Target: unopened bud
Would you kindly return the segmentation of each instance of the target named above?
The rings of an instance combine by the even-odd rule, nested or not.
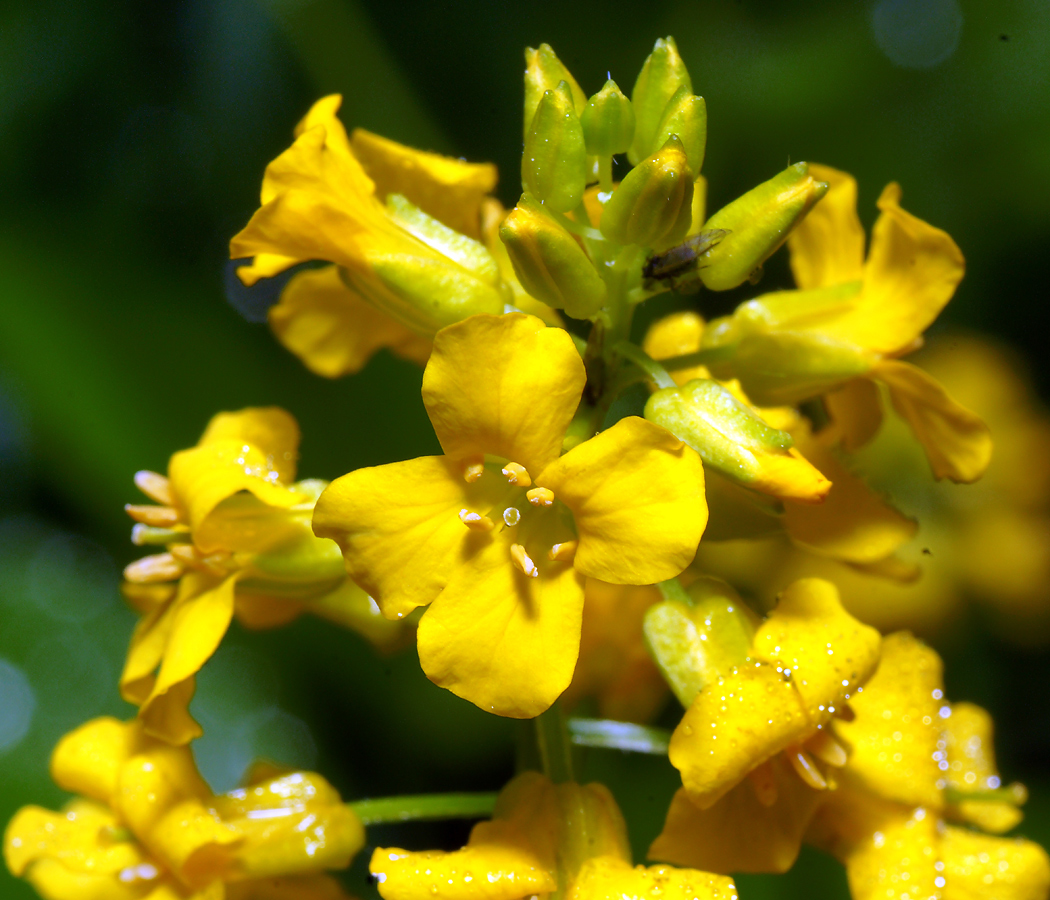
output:
[[[705,286],[713,290],[726,290],[743,284],[784,242],[791,231],[828,189],[828,184],[819,181],[808,172],[808,163],[802,162],[789,167],[778,175],[741,196],[714,214],[704,225],[705,230],[718,229],[730,232],[708,255],[706,265],[700,269],[700,277]]]
[[[610,79],[601,90],[589,99],[581,116],[587,154],[604,157],[627,152],[631,144],[635,127],[635,117],[630,100],[622,93],[614,81]]]
[[[586,184],[587,164],[583,129],[575,111],[569,85],[563,80],[553,89],[545,92],[538,103],[534,117],[526,136],[522,165],[522,187],[556,212],[567,212],[576,208],[582,199]]]
[[[707,130],[707,115],[706,104],[703,97],[693,95],[684,84],[675,93],[668,102],[657,128],[653,143],[654,147],[662,146],[671,135],[677,135],[682,142],[693,174],[699,173],[703,163],[705,153]]]
[[[654,49],[643,65],[633,88],[631,99],[636,118],[634,138],[628,157],[632,164],[636,164],[650,155],[657,146],[656,139],[660,124],[669,101],[679,88],[684,87],[688,93],[692,93],[691,79],[679,53],[673,38],[657,39]]]
[[[539,102],[546,91],[555,89],[560,82],[564,81],[568,84],[577,113],[581,113],[587,101],[586,95],[563,63],[559,60],[550,46],[545,43],[538,48],[527,48],[525,52],[526,59],[524,117],[523,130],[527,138]]]
[[[672,245],[682,240],[690,226],[693,185],[688,159],[681,141],[677,136],[671,136],[660,150],[632,169],[617,188],[603,210],[600,227],[604,237],[621,244],[634,244],[657,249]]]
[[[646,404],[644,414],[646,418],[666,429],[698,452],[705,464],[740,484],[780,498],[814,502],[821,500],[831,488],[831,482],[795,449],[791,435],[770,426],[724,387],[713,380],[698,378],[680,387],[665,388],[654,393]]]
[[[562,309],[571,317],[585,319],[594,316],[605,303],[607,290],[604,282],[575,238],[567,231],[529,195],[525,195],[500,226],[500,237],[506,247],[518,279],[528,293],[552,307]]]

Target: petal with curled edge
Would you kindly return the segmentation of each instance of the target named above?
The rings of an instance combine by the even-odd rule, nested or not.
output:
[[[737,900],[737,890],[731,878],[693,869],[678,869],[667,866],[634,866],[620,858],[608,856],[597,856],[587,860],[580,869],[568,894],[568,900],[644,900],[656,896],[672,900]]]
[[[823,398],[824,405],[833,423],[842,435],[843,446],[847,451],[852,452],[869,443],[878,432],[883,420],[882,402],[877,385],[867,378],[856,378],[846,382],[840,387],[825,394]]]
[[[567,331],[547,327],[540,319],[522,314],[497,316],[477,315],[444,329],[435,337],[433,353],[423,375],[422,398],[444,452],[455,460],[489,454],[522,464],[534,478],[560,454],[563,437],[576,411],[586,380],[584,365]]]
[[[792,679],[813,725],[823,725],[841,708],[848,698],[872,676],[879,662],[881,638],[877,630],[858,621],[842,607],[837,588],[831,582],[816,578],[805,578],[792,583],[779,595],[777,605],[758,629],[753,640],[751,655],[756,659],[790,670]]]
[[[52,754],[50,767],[52,776],[58,787],[108,804],[116,790],[120,767],[143,743],[142,728],[137,721],[123,722],[111,717],[100,717],[85,723],[64,736],[57,744]]]
[[[865,234],[857,213],[857,184],[853,176],[827,166],[811,163],[808,170],[818,180],[828,183],[827,192],[788,237],[791,269],[799,289],[815,289],[857,280],[861,277],[864,262]]]
[[[386,314],[370,304],[344,283],[335,266],[296,273],[282,292],[279,302],[269,309],[269,323],[277,338],[313,372],[324,377],[335,378],[359,372],[375,352],[383,348],[420,364],[426,363],[432,342],[415,334]]]
[[[979,479],[990,464],[993,444],[990,430],[981,418],[952,399],[942,385],[921,369],[903,361],[886,360],[877,364],[871,375],[888,386],[894,408],[908,424],[925,451],[936,479],[947,478],[958,483],[971,483]]]
[[[663,829],[649,849],[649,858],[716,872],[780,873],[790,869],[798,855],[803,835],[822,798],[822,793],[811,789],[802,782],[782,757],[776,756],[769,762],[777,788],[777,798],[769,807],[761,803],[751,782],[740,783],[709,808],[702,810],[692,802],[685,788],[679,789],[672,800]]]
[[[172,623],[173,602],[169,602],[151,611],[137,622],[133,632],[119,684],[122,698],[128,702],[140,705],[145,702],[155,686],[155,672],[163,657]]]
[[[279,407],[249,407],[235,412],[221,412],[212,417],[198,442],[198,447],[232,440],[251,445],[256,448],[266,456],[269,468],[277,473],[277,480],[287,483],[294,482],[300,439],[300,432],[298,424],[293,416]]]
[[[490,472],[471,485],[464,480],[462,465],[446,457],[434,456],[357,470],[335,480],[321,495],[314,510],[313,526],[316,536],[334,539],[341,547],[348,574],[374,599],[389,619],[401,618],[419,606],[429,604],[442,590],[457,567],[463,565],[464,554],[483,537],[465,527],[459,518],[461,508],[487,515],[507,481]]]
[[[1045,850],[1036,843],[1019,838],[1009,839],[991,837],[955,827],[946,827],[942,836],[940,850],[944,865],[945,886],[943,893],[944,900],[983,900],[994,897],[998,900],[1044,900],[1050,892],[1050,861]]]
[[[493,537],[480,535],[464,560],[453,571],[447,585],[420,620],[417,639],[420,664],[430,680],[492,713],[517,718],[531,718],[546,710],[570,683],[578,655],[584,593],[584,578],[567,562],[549,560],[544,553],[529,551],[539,573],[537,577],[526,577],[512,562],[510,549],[513,538],[508,530]],[[549,540],[526,541],[524,546],[547,549],[559,539],[552,533]]]
[[[549,488],[573,513],[580,542],[573,565],[583,574],[612,583],[652,584],[678,575],[692,560],[707,522],[703,467],[699,455],[667,431],[639,417],[628,417],[569,451],[539,474],[535,482]]]

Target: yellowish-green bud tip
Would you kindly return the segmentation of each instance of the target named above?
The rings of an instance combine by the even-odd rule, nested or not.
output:
[[[583,129],[575,110],[570,85],[562,79],[554,89],[546,91],[541,98],[526,137],[522,162],[522,179],[523,189],[557,212],[567,212],[577,207],[581,201],[586,184],[587,164]]]
[[[692,93],[691,79],[673,38],[657,39],[654,49],[643,65],[633,88],[631,99],[636,118],[636,127],[629,157],[631,164],[637,164],[651,154],[655,148],[663,144],[657,144],[657,135],[668,103],[678,90],[684,86],[688,95]]]
[[[568,84],[577,114],[581,113],[587,101],[586,95],[568,70],[556,55],[550,45],[544,43],[538,48],[527,48],[525,52],[526,65],[523,133],[527,137],[537,108],[544,93],[557,87],[560,82],[564,81]]]
[[[615,154],[626,153],[632,142],[635,126],[635,115],[630,101],[620,90],[614,81],[610,78],[599,92],[590,98],[581,116],[587,154],[607,157]]]
[[[686,85],[682,85],[669,100],[659,123],[654,141],[654,147],[662,146],[671,135],[677,135],[683,143],[694,176],[698,174],[702,166],[706,149],[707,119],[706,103],[703,98],[692,94]]]

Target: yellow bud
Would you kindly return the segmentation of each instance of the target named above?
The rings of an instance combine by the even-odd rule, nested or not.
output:
[[[606,238],[621,244],[635,244],[645,247],[659,248],[675,244],[684,237],[690,225],[693,184],[687,156],[681,140],[676,136],[671,136],[660,150],[636,166],[621,182],[604,208],[599,229]]]
[[[567,212],[579,206],[586,185],[587,163],[583,129],[574,108],[569,84],[562,80],[554,89],[545,92],[538,103],[533,120],[526,134],[522,165],[522,187],[556,212]]]
[[[807,163],[801,161],[738,198],[714,214],[704,225],[704,230],[718,229],[730,232],[707,256],[706,264],[700,268],[700,280],[711,290],[727,290],[746,282],[784,242],[791,231],[828,189],[828,185],[815,179],[809,172]]]
[[[705,154],[707,130],[707,117],[706,104],[703,98],[692,94],[686,85],[682,85],[669,100],[658,125],[653,142],[654,148],[662,146],[671,135],[677,135],[682,142],[686,152],[692,173],[696,175],[701,169]]]
[[[594,316],[604,305],[607,292],[605,284],[575,238],[567,231],[528,194],[524,194],[520,202],[500,226],[500,237],[506,247],[518,279],[528,293],[552,307],[562,309],[571,317],[585,319]]]
[[[571,92],[574,107],[577,113],[581,113],[587,101],[586,95],[566,67],[561,62],[548,44],[544,43],[538,48],[527,48],[525,52],[526,63],[524,115],[523,132],[527,137],[540,101],[546,91],[555,89],[560,82],[566,82]]]
[[[635,126],[635,117],[631,103],[610,78],[601,90],[589,99],[581,115],[587,153],[598,156],[609,156],[626,152],[631,144]]]
[[[656,136],[668,102],[680,87],[685,87],[689,94],[693,91],[690,77],[673,38],[656,40],[654,49],[643,65],[634,86],[631,97],[636,119],[634,138],[628,157],[632,164],[636,164],[651,154],[657,145]]]

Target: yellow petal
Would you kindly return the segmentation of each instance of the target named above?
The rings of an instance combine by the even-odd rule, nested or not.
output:
[[[476,547],[452,572],[447,585],[420,621],[417,640],[420,664],[430,680],[488,711],[517,718],[531,718],[548,708],[570,683],[578,654],[583,601],[583,579],[570,562],[552,561],[536,552],[531,555],[540,574],[530,578],[513,566],[510,550],[512,538],[508,530],[494,537],[477,534]]]
[[[534,478],[559,455],[563,436],[577,408],[586,379],[583,363],[568,334],[563,329],[549,328],[540,320],[520,313],[501,316],[475,316],[442,330],[435,339],[434,350],[423,377],[423,399],[444,453],[456,461],[486,453],[522,464]]]
[[[894,408],[907,422],[922,445],[937,480],[946,477],[955,482],[970,483],[980,478],[991,460],[992,442],[990,431],[981,418],[953,400],[936,380],[915,366],[896,360],[884,360],[875,367],[872,375],[887,385]]]
[[[857,199],[857,181],[850,175],[827,166],[810,163],[809,170],[815,178],[828,184],[828,191],[787,238],[792,272],[799,289],[811,289],[835,285],[860,279],[864,260],[865,234],[856,211]]]
[[[997,900],[1045,900],[1050,890],[1050,861],[1045,850],[1037,844],[1023,839],[1007,839],[990,837],[959,828],[946,827],[941,842],[941,853],[944,863],[944,900],[982,900],[993,897]]]
[[[247,287],[253,287],[259,280],[272,277],[285,271],[295,265],[308,260],[269,253],[260,253],[255,255],[250,264],[237,267],[235,271],[241,282]]]
[[[673,313],[654,322],[650,325],[643,342],[643,349],[654,359],[661,360],[698,351],[701,346],[705,323],[703,318],[695,312],[686,310]],[[705,366],[697,366],[692,368],[675,370],[671,374],[676,384],[683,385],[694,379],[712,377]]]
[[[825,724],[872,675],[878,665],[881,639],[878,631],[861,623],[846,612],[841,604],[838,591],[831,582],[815,578],[806,578],[793,583],[779,595],[777,606],[756,632],[752,648],[753,658],[788,669],[813,725]]]
[[[123,880],[120,873],[101,875],[71,871],[58,861],[45,858],[33,864],[26,875],[27,879],[41,897],[47,900],[141,900],[148,891],[148,900],[183,900],[184,896],[179,889],[163,882],[164,876],[144,879]],[[147,862],[145,871],[156,873],[156,868]],[[137,874],[138,867],[133,867],[130,872]]]
[[[877,832],[855,849],[847,859],[847,872],[852,900],[914,900],[942,896],[938,880],[937,828],[934,816],[921,809],[911,816],[904,810],[894,819],[888,819]],[[946,889],[942,895],[948,897]]]
[[[121,696],[128,702],[141,705],[151,693],[155,684],[155,673],[164,653],[173,619],[172,606],[169,602],[145,615],[135,626],[124,667],[120,679]]]
[[[731,878],[691,869],[677,869],[667,866],[631,866],[629,862],[613,857],[601,856],[587,860],[578,874],[568,895],[569,900],[647,900],[655,895],[671,900],[736,900],[738,894]]]
[[[857,378],[849,381],[836,390],[826,393],[823,398],[824,405],[832,421],[842,435],[843,445],[847,451],[852,452],[867,444],[877,434],[882,422],[882,405],[877,386],[871,380],[864,378]]]
[[[322,875],[307,876],[270,878],[229,883],[225,887],[225,900],[354,900],[333,877]]]
[[[481,204],[484,196],[495,189],[498,178],[496,166],[490,163],[477,164],[411,148],[359,128],[352,133],[351,142],[353,152],[375,184],[380,197],[390,193],[402,194],[427,213],[457,231],[475,238],[479,236]]]
[[[421,364],[429,357],[431,341],[416,335],[385,313],[375,308],[344,283],[335,266],[296,273],[282,292],[279,303],[269,309],[269,323],[280,342],[304,362],[310,370],[324,377],[335,378],[359,372],[378,349],[388,348],[396,354]]]
[[[222,412],[215,415],[209,422],[197,445],[201,447],[230,440],[254,446],[266,456],[268,468],[276,472],[276,479],[288,483],[295,481],[300,432],[295,418],[279,407],[251,407],[235,412]]]
[[[876,796],[913,806],[924,806],[937,810],[943,803],[938,781],[944,776],[935,757],[943,726],[939,710],[944,706],[943,695],[942,663],[937,654],[906,632],[898,632],[883,638],[881,665],[862,691],[854,695],[850,702],[856,718],[851,722],[837,721],[834,729],[853,749],[846,769]]]
[[[684,788],[678,790],[673,799],[662,831],[649,849],[650,858],[712,871],[731,872],[785,872],[792,866],[799,852],[803,834],[823,794],[807,787],[778,755],[770,763],[777,790],[777,800],[767,807],[761,803],[749,780],[739,784],[708,809],[702,810],[692,802]]]
[[[141,728],[137,722],[123,722],[111,717],[101,717],[85,723],[63,737],[56,746],[52,754],[50,768],[52,779],[64,789],[107,804],[116,790],[120,767],[135,752],[142,742]]]
[[[612,583],[650,584],[676,576],[691,562],[707,522],[703,466],[697,454],[668,432],[640,418],[632,416],[618,421],[613,427],[580,444],[542,471],[535,480],[553,491],[573,512],[580,542],[574,565],[580,573]]]

